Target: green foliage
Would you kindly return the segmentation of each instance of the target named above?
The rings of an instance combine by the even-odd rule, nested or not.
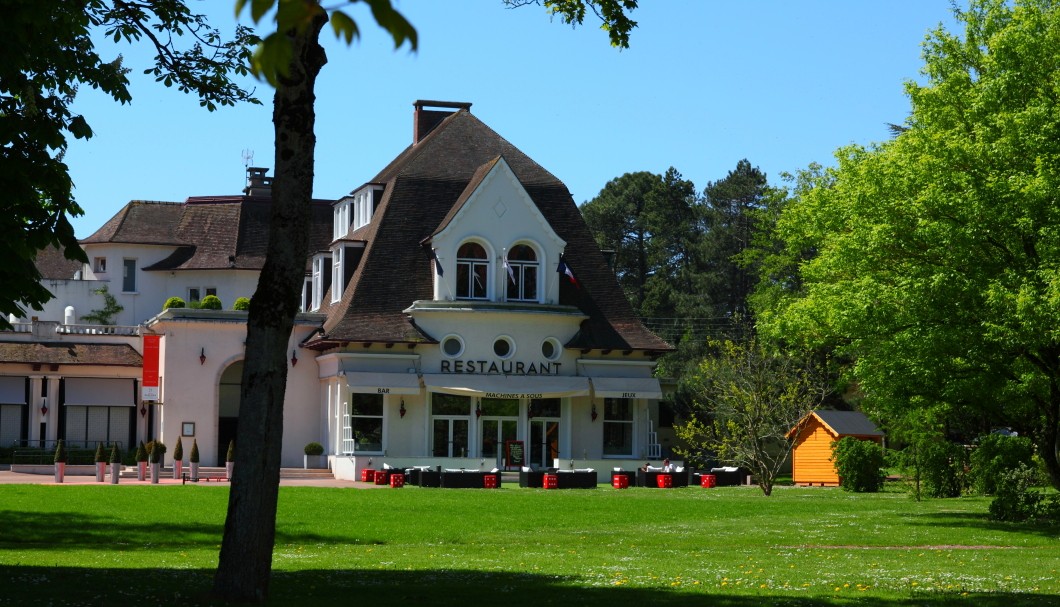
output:
[[[226,453],[226,462],[234,462],[235,454],[235,439],[231,440]]]
[[[173,296],[166,300],[163,306],[163,311],[171,308],[186,308],[186,302],[181,298],[177,296]]]
[[[271,11],[277,29],[262,40],[250,59],[250,68],[254,75],[265,80],[274,87],[289,74],[289,67],[293,57],[292,43],[288,32],[304,33],[308,28],[317,27],[324,21],[330,21],[334,34],[348,45],[360,37],[360,30],[355,20],[341,10],[325,7],[318,1],[258,0],[236,0],[236,15],[240,14],[249,6],[250,15],[255,25]],[[413,51],[417,50],[418,38],[416,30],[392,5],[391,0],[350,0],[368,3],[375,22],[392,36],[396,50],[407,42]]]
[[[63,439],[59,439],[55,453],[53,461],[56,463],[64,463],[67,461],[68,457],[67,451],[65,446],[65,442]]]
[[[118,304],[117,299],[110,293],[107,284],[93,290],[93,293],[103,296],[104,301],[104,305],[102,309],[93,310],[88,314],[81,317],[82,321],[100,325],[113,325],[115,316],[124,310],[124,306]]]
[[[116,443],[111,446],[112,447],[109,459],[110,463],[122,464],[122,461],[120,452]]]
[[[989,507],[989,514],[991,519],[997,521],[1008,521],[1021,522],[1035,517],[1042,513],[1040,509],[1043,503],[1042,496],[1035,488],[1037,484],[1037,475],[1035,470],[1025,464],[1021,464],[1016,468],[1003,471],[997,480],[995,496]]]
[[[98,443],[94,458],[94,462],[107,462],[107,457],[102,443]]]
[[[981,495],[991,495],[997,493],[999,481],[1006,473],[1024,466],[1031,466],[1034,449],[1029,439],[1019,436],[1008,436],[1001,434],[989,434],[979,438],[977,446],[970,456],[971,470],[971,483],[973,491]]]
[[[952,442],[939,440],[926,443],[923,447],[923,476],[928,495],[935,498],[946,498],[959,497],[967,485],[966,471],[968,463],[968,452],[963,446]]]
[[[34,263],[38,252],[51,247],[59,248],[66,259],[88,262],[68,218],[84,213],[73,198],[71,178],[63,158],[70,138],[87,139],[94,135],[87,118],[74,111],[73,103],[79,87],[95,89],[121,104],[132,101],[122,57],[103,59],[96,47],[106,39],[131,42],[144,41],[155,51],[155,66],[146,70],[165,83],[196,94],[205,108],[252,100],[250,94],[237,86],[228,76],[247,72],[245,60],[254,37],[250,30],[239,26],[231,41],[224,41],[202,16],[192,14],[182,0],[156,0],[146,3],[93,0],[70,2],[62,0],[5,3],[0,36],[6,43],[0,54],[0,150],[4,150],[0,167],[0,180],[4,185],[4,212],[0,217],[0,257],[6,261],[0,268],[0,329],[9,327],[8,314],[25,317],[27,307],[38,311],[53,296],[40,282],[41,276]]]
[[[235,300],[232,309],[238,311],[249,311],[250,307],[250,298],[244,297],[240,297]]]
[[[150,463],[162,463],[164,455],[167,449],[164,443],[156,440],[148,442],[146,446],[150,459]]]
[[[183,461],[184,454],[183,449],[182,442],[180,437],[178,437],[172,456],[175,461]]]
[[[1055,363],[1060,346],[1060,251],[1056,197],[1060,167],[1060,102],[1054,82],[1060,70],[1060,4],[1038,0],[971,0],[968,10],[955,12],[964,36],[938,29],[924,42],[925,81],[905,84],[913,110],[895,139],[869,147],[851,146],[837,151],[837,166],[807,178],[814,185],[785,206],[776,227],[789,259],[798,260],[798,289],[773,298],[768,309],[758,311],[759,326],[771,337],[832,350],[854,362],[851,369],[866,400],[889,418],[911,407],[951,406],[955,419],[978,417],[987,424],[1011,426],[1034,441],[1055,486],[1060,487],[1060,390],[1060,366]]]
[[[840,479],[841,487],[847,491],[862,493],[873,493],[881,490],[885,476],[883,471],[884,459],[883,451],[880,445],[872,441],[861,440],[848,436],[832,443],[833,460]]]
[[[200,463],[200,458],[199,451],[197,445],[197,440],[193,439],[193,444],[191,449],[189,458],[191,463]]]
[[[215,295],[206,295],[201,301],[201,309],[218,310],[223,310],[223,305],[220,299]]]
[[[311,442],[306,444],[304,448],[304,455],[317,456],[324,454],[324,446],[317,442]]]
[[[135,455],[135,461],[140,462],[144,462],[148,461],[148,452],[142,440],[141,440],[136,450]]]
[[[638,0],[544,0],[544,6],[552,17],[559,17],[563,23],[573,26],[582,25],[588,9],[601,21],[600,29],[608,33],[611,45],[617,48],[624,49],[629,47],[629,36],[638,23],[628,16],[638,7]],[[523,6],[529,4],[540,4],[542,0],[503,0],[508,7]]]
[[[753,339],[745,343],[729,341],[712,343],[716,353],[702,362],[696,374],[688,379],[693,395],[689,419],[674,426],[675,433],[684,446],[676,450],[685,457],[702,460],[714,455],[719,461],[749,469],[765,495],[770,495],[776,478],[794,444],[786,435],[800,419],[817,406],[828,392],[822,385],[812,367],[793,357],[767,352]]]

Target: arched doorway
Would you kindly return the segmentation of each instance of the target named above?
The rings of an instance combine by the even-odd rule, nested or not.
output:
[[[235,439],[237,434],[239,407],[243,366],[243,361],[237,361],[229,366],[222,374],[219,385],[217,451],[217,465],[223,465],[226,458],[229,443]]]

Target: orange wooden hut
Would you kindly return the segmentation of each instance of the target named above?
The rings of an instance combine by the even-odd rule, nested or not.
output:
[[[848,411],[819,410],[811,412],[800,420],[787,434],[787,438],[795,440],[792,456],[793,482],[798,485],[838,486],[840,482],[832,457],[832,446],[834,442],[848,436],[863,440],[871,440],[882,445],[884,434],[863,413]]]

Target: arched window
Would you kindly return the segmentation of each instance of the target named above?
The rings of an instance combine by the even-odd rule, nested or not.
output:
[[[485,248],[480,244],[473,242],[469,242],[460,246],[457,253],[457,297],[463,299],[487,299],[487,282],[489,263]]]
[[[507,285],[507,301],[538,301],[538,286],[539,264],[535,250],[527,245],[517,245],[507,252],[508,277],[506,281]]]

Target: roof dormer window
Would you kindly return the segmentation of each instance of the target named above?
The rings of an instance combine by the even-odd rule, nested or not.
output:
[[[539,265],[537,253],[531,246],[521,244],[513,247],[507,254],[505,258],[507,278],[506,301],[539,301],[538,287]]]
[[[460,246],[457,253],[457,299],[487,299],[488,290],[489,262],[487,253],[484,247],[476,242],[468,242]]]

